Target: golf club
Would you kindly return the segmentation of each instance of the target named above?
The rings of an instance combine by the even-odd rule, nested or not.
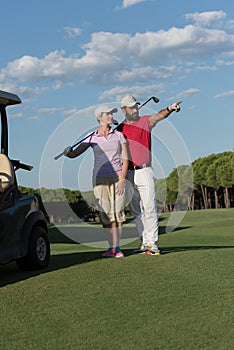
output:
[[[151,97],[146,101],[142,104],[141,105],[138,109],[142,108],[143,106],[147,104],[150,100],[153,100],[156,104],[157,102],[158,104],[159,100],[157,97],[153,96]]]
[[[81,143],[87,138],[92,136],[96,131],[96,130],[90,134],[86,136],[82,139],[77,142],[73,145],[71,147],[72,149]],[[56,160],[58,159],[64,155],[64,151],[62,152],[58,155],[53,158]]]
[[[71,147],[72,149],[79,145],[81,143],[86,139],[89,137],[91,137],[96,131],[95,129],[95,131],[86,136],[82,139],[77,142],[73,145]],[[53,158],[56,160],[63,156],[64,155],[64,151],[62,152],[58,155]],[[113,121],[113,125],[117,125],[119,124],[117,120],[114,119]]]
[[[159,100],[157,97],[153,96],[151,97],[146,101],[142,104],[141,105],[138,109],[139,109],[146,105],[149,101],[153,100],[156,104],[157,102],[158,104]],[[78,145],[82,142],[87,138],[93,135],[96,131],[95,129],[95,131],[81,140],[76,143],[72,146],[70,147],[72,148],[76,147]],[[63,156],[64,155],[64,151],[62,152],[58,155],[53,158],[56,160]],[[119,124],[117,120],[113,120],[113,123],[114,125],[118,125]]]

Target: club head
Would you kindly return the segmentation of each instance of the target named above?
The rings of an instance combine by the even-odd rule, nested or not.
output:
[[[152,98],[155,103],[158,103],[159,101],[159,99],[157,97],[153,96]]]
[[[144,106],[150,101],[152,100],[156,103],[160,102],[159,101],[159,99],[157,97],[153,96],[151,97],[140,106],[139,109],[140,109]]]

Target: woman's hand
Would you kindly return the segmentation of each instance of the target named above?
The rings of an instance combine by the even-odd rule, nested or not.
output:
[[[124,193],[125,189],[125,181],[124,179],[120,179],[116,184],[116,194],[118,195],[122,195]]]

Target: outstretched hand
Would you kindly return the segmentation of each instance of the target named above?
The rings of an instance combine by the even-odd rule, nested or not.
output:
[[[178,112],[180,111],[180,105],[182,102],[181,100],[180,102],[176,102],[169,106],[168,107],[167,109],[171,112],[173,111]]]

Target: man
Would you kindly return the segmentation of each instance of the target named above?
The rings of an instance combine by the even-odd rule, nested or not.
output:
[[[128,142],[130,157],[129,167],[127,177],[128,183],[126,187],[126,191],[128,196],[131,212],[134,217],[138,233],[142,241],[140,248],[134,251],[151,255],[160,255],[160,251],[157,245],[158,237],[158,221],[156,203],[156,193],[155,182],[153,172],[151,165],[151,132],[158,122],[168,117],[174,111],[179,112],[181,102],[174,103],[168,107],[154,114],[140,117],[138,108],[140,104],[133,96],[125,96],[121,101],[121,109],[126,118],[116,129],[122,132]]]

